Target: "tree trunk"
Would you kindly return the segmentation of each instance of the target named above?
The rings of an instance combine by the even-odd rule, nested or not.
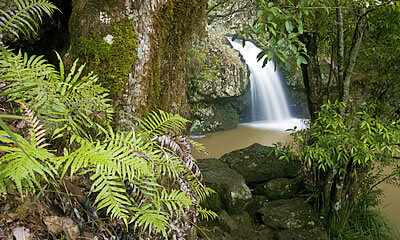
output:
[[[207,0],[118,0],[114,1],[94,0],[73,0],[73,7],[70,22],[70,47],[64,58],[70,63],[78,57],[87,63],[88,69],[98,75],[102,85],[110,90],[113,101],[117,109],[133,115],[142,115],[150,110],[160,109],[180,114],[189,117],[189,107],[186,97],[186,84],[184,63],[186,50],[191,47],[193,36],[203,32],[206,20],[205,12]],[[131,123],[127,115],[117,114],[117,124],[127,129]]]
[[[352,41],[348,63],[345,71],[343,83],[343,100],[348,102],[350,93],[351,78],[352,72],[354,68],[359,51],[361,44],[364,32],[366,31],[364,16],[365,18],[366,9],[364,8],[359,12],[361,12],[357,22]]]
[[[337,7],[336,11],[337,19],[337,33],[338,43],[337,58],[338,78],[339,97],[339,101],[343,101],[343,97],[344,93],[343,91],[344,77],[344,27],[342,9]]]
[[[322,80],[318,58],[317,35],[314,33],[306,33],[300,36],[300,40],[306,45],[308,55],[306,58],[307,64],[301,64],[302,75],[307,97],[308,106],[311,118],[311,122],[316,119],[316,111],[319,111],[323,103],[323,91]]]

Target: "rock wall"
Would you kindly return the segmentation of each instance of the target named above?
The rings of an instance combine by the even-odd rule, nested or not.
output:
[[[188,65],[188,79],[189,83],[188,88],[189,101],[192,107],[192,119],[193,123],[189,132],[198,134],[235,128],[239,122],[240,116],[244,110],[248,99],[245,94],[249,86],[249,73],[242,61],[239,53],[230,46],[229,42],[224,35],[209,26],[207,29],[207,36],[205,40],[199,43],[193,48],[188,56],[187,67]]]

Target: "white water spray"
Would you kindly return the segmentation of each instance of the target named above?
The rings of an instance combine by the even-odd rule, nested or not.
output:
[[[246,63],[250,71],[251,113],[251,118],[252,122],[247,124],[254,127],[283,130],[297,126],[300,128],[304,127],[300,119],[292,118],[290,112],[287,100],[280,76],[275,70],[275,65],[273,61],[270,61],[263,67],[264,58],[257,62],[257,56],[260,52],[262,50],[251,42],[247,41],[244,47],[241,40],[238,39],[234,41],[228,38],[234,49],[239,51]]]

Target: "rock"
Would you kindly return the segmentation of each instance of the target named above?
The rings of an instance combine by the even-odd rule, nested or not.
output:
[[[189,130],[191,134],[201,134],[207,132],[212,132],[232,129],[236,127],[239,122],[239,116],[237,112],[232,108],[230,104],[216,103],[197,103],[192,106],[192,117],[194,118],[193,123]]]
[[[249,73],[245,65],[242,61],[241,57],[238,51],[234,50],[231,46],[225,35],[208,28],[207,36],[204,42],[199,43],[194,49],[192,58],[196,58],[196,59],[192,59],[197,66],[190,66],[194,72],[190,79],[192,84],[189,92],[190,102],[210,101],[213,100],[240,96],[247,87],[249,83]],[[198,59],[201,56],[205,57],[201,59]]]
[[[264,224],[261,228],[262,229],[258,229],[254,231],[253,230],[252,238],[250,239],[259,240],[271,240],[275,239],[273,230],[268,227],[267,228]]]
[[[15,227],[12,231],[13,237],[17,240],[30,240],[34,239],[34,237],[30,231],[30,230],[24,227]]]
[[[205,201],[204,206],[209,209],[218,212],[225,209],[228,213],[233,214],[242,212],[245,208],[252,196],[250,190],[245,183],[243,177],[220,161],[215,159],[202,159],[197,162],[203,175],[204,183],[217,192]]]
[[[244,211],[238,214],[232,215],[232,219],[236,222],[238,226],[238,231],[241,233],[245,233],[243,234],[247,235],[253,227],[253,223],[251,218],[249,214],[246,212]]]
[[[71,219],[67,217],[49,216],[48,216],[44,218],[45,225],[46,225],[49,232],[56,234],[63,232],[64,232],[68,239],[76,239],[79,237],[80,233],[79,229],[76,223]]]
[[[247,204],[246,208],[246,212],[248,212],[251,217],[251,218],[255,219],[256,212],[265,205],[263,204],[269,201],[268,200],[266,196],[258,195],[252,195],[252,197],[248,204]]]
[[[240,117],[249,102],[249,97],[247,93],[249,89],[249,72],[246,66],[242,61],[239,52],[233,49],[224,35],[217,31],[213,31],[209,29],[206,39],[199,43],[188,52],[187,66],[188,72],[188,91],[189,101],[191,105],[191,119],[193,123],[189,131],[194,134],[201,134],[207,132],[212,132],[231,129],[237,126]]]
[[[219,215],[218,221],[222,229],[229,233],[237,233],[239,230],[239,226],[236,222],[226,211],[223,211],[218,214],[218,217]]]
[[[312,229],[319,225],[319,221],[316,213],[312,209],[304,200],[300,199],[291,199],[287,200],[278,200],[269,202],[264,204],[264,207],[260,208],[257,213],[261,215],[262,220],[265,225],[274,229]]]
[[[298,229],[289,229],[278,232],[277,236],[279,240],[328,240],[328,237],[327,232],[319,228],[315,228],[310,230]]]
[[[266,196],[268,200],[289,199],[295,197],[295,195],[301,191],[302,187],[302,183],[299,178],[292,179],[282,178],[276,178],[278,179],[273,179],[265,183],[256,186],[254,193],[258,195],[264,195]]]
[[[296,177],[300,166],[299,162],[289,162],[280,160],[271,152],[273,148],[258,144],[254,144],[249,147],[233,151],[222,156],[220,160],[225,163],[231,168],[241,175],[245,178],[246,183],[259,183],[268,181],[277,178],[292,178]]]
[[[218,226],[214,226],[212,227],[208,226],[206,227],[202,227],[202,231],[199,231],[198,234],[198,239],[201,240],[233,240],[236,238],[234,238],[228,233],[224,231],[220,228]]]

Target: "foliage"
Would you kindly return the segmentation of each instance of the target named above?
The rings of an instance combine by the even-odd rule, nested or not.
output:
[[[351,214],[355,203],[359,200],[361,190],[365,192],[373,191],[368,186],[373,186],[370,182],[374,178],[370,175],[372,169],[379,169],[386,166],[394,167],[397,163],[396,155],[399,151],[399,130],[397,124],[393,124],[393,120],[380,116],[376,111],[376,106],[367,104],[358,107],[336,102],[333,104],[329,102],[322,107],[316,120],[311,124],[309,129],[300,131],[293,134],[296,152],[291,152],[291,145],[278,146],[276,153],[281,155],[280,159],[300,159],[304,165],[304,174],[308,180],[309,185],[314,192],[313,199],[320,212],[327,220],[336,215],[346,223]],[[380,181],[376,178],[375,182]]]
[[[42,188],[42,184],[50,179],[61,180],[66,175],[86,175],[91,181],[91,193],[95,195],[94,205],[100,213],[123,222],[127,226],[131,223],[140,239],[158,239],[165,238],[184,239],[197,220],[198,216],[215,218],[217,214],[201,208],[199,204],[212,191],[201,184],[202,179],[201,174],[191,153],[191,146],[199,146],[181,135],[186,126],[186,120],[178,115],[170,114],[162,111],[150,113],[147,118],[137,118],[138,128],[127,132],[112,129],[110,125],[113,111],[108,98],[108,91],[97,85],[97,77],[92,75],[81,76],[85,65],[78,67],[76,60],[67,75],[64,71],[64,66],[59,55],[60,63],[58,71],[41,57],[14,52],[5,47],[0,54],[0,79],[4,86],[2,94],[7,96],[10,102],[21,101],[29,124],[29,136],[14,134],[0,118],[0,126],[5,130],[0,132],[1,150],[0,165],[0,194],[7,194],[14,184],[22,196],[25,189],[27,193]],[[58,151],[52,151],[44,148],[50,144],[45,138],[47,130],[51,130],[52,143],[59,139]],[[26,3],[16,2],[23,16]],[[18,18],[22,25],[28,23]],[[41,124],[39,119],[43,120],[46,124]],[[33,115],[34,110],[39,117]]]
[[[93,140],[102,129],[101,125],[110,123],[113,113],[112,107],[108,98],[108,92],[103,88],[97,84],[98,78],[90,73],[86,76],[82,76],[84,65],[77,68],[77,62],[76,60],[67,75],[64,71],[64,66],[59,55],[57,54],[60,62],[58,71],[41,56],[30,56],[20,53],[16,54],[7,48],[4,48],[0,55],[0,82],[6,83],[2,94],[7,95],[10,101],[20,101],[24,102],[33,110],[38,113],[39,119],[46,119],[47,126],[55,138],[61,137],[65,140],[67,136],[76,136],[88,138]]]
[[[0,9],[0,48],[3,42],[2,38],[4,37],[8,38],[13,37],[19,38],[19,35],[22,34],[26,36],[31,36],[31,34],[35,34],[39,27],[39,25],[42,21],[42,15],[46,14],[49,16],[51,16],[56,8],[53,4],[46,0],[33,0],[27,1],[19,0],[15,0],[16,9],[12,9],[4,10]]]
[[[11,183],[15,184],[15,186],[23,199],[23,190],[26,186],[31,187],[35,185],[40,189],[42,189],[38,176],[48,182],[48,177],[54,178],[56,172],[51,163],[54,162],[54,156],[44,148],[48,144],[44,143],[46,131],[33,114],[31,110],[25,107],[26,120],[29,124],[30,128],[29,140],[27,140],[22,136],[17,134],[13,134],[7,126],[2,126],[5,130],[0,132],[0,142],[4,143],[0,147],[0,151],[6,153],[0,159],[0,196],[5,195],[6,193],[6,185]]]
[[[378,11],[371,13],[368,26],[368,31],[360,52],[359,61],[360,64],[356,67],[356,71],[361,73],[354,80],[354,84],[357,89],[362,89],[363,94],[367,94],[374,101],[381,103],[388,103],[396,108],[394,111],[399,113],[399,108],[400,104],[398,95],[400,91],[400,84],[398,62],[400,52],[399,31],[399,25],[395,23],[400,22],[400,8],[394,4],[383,7]]]
[[[285,10],[277,6],[272,2],[261,0],[256,2],[258,11],[257,16],[252,24],[244,24],[241,31],[232,38],[235,39],[239,34],[246,39],[257,39],[262,45],[262,50],[257,57],[259,61],[265,57],[263,64],[265,66],[268,61],[275,60],[281,63],[287,63],[288,57],[288,51],[296,58],[296,62],[298,66],[307,62],[303,55],[307,52],[304,44],[298,39],[299,35],[303,34],[303,15],[308,15],[310,12],[299,7],[295,14],[287,14]],[[303,1],[299,1],[299,5],[304,4]],[[286,64],[286,68],[290,65]]]
[[[165,237],[175,235],[178,239],[182,239],[188,229],[184,228],[185,224],[189,224],[196,221],[199,204],[211,191],[201,184],[201,175],[193,158],[190,153],[190,144],[184,137],[176,135],[184,129],[186,120],[179,116],[160,111],[159,113],[151,113],[147,118],[139,119],[141,130],[126,132],[114,131],[110,129],[107,136],[104,140],[93,143],[87,142],[74,152],[68,153],[58,159],[57,166],[63,166],[64,173],[69,169],[72,176],[80,169],[88,169],[80,174],[90,174],[93,181],[92,192],[98,193],[95,201],[98,210],[105,208],[112,218],[122,219],[126,224],[133,222],[136,230],[148,238],[155,239],[160,233]],[[207,215],[214,218],[213,212]]]

